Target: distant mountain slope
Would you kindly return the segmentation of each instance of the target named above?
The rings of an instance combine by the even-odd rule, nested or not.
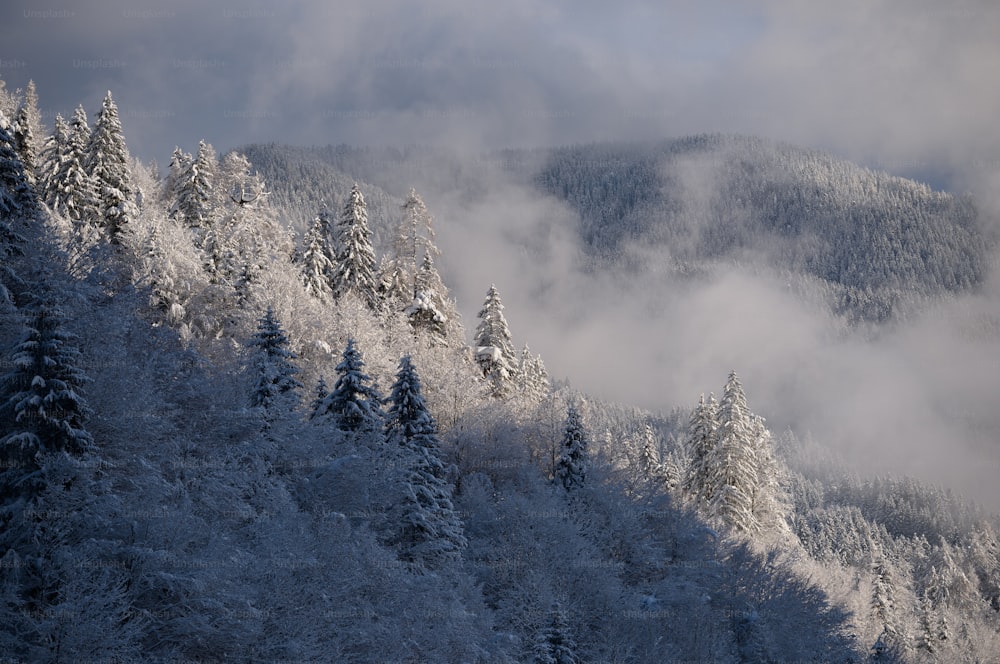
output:
[[[583,221],[582,234],[595,253],[614,259],[634,241],[646,247],[661,247],[675,259],[687,262],[714,259],[753,260],[761,255],[771,265],[815,276],[840,288],[841,304],[867,320],[888,318],[897,299],[961,291],[980,283],[985,273],[988,244],[977,222],[977,211],[970,200],[935,191],[919,183],[861,167],[826,154],[749,137],[697,136],[647,145],[602,144],[555,149],[534,179],[538,186],[573,205]]]
[[[457,191],[472,199],[487,187],[499,168],[516,180],[565,201],[579,214],[581,238],[599,269],[645,269],[650,261],[691,272],[710,264],[735,261],[768,266],[822,281],[835,309],[855,320],[879,321],[890,320],[904,302],[968,290],[983,281],[990,244],[980,227],[977,210],[970,199],[936,191],[923,184],[862,167],[826,154],[753,137],[705,135],[641,144],[597,144],[542,150],[510,150],[464,159],[435,148],[382,149],[339,146],[304,148],[255,144],[242,149],[272,186],[276,204],[286,209],[293,225],[300,229],[314,214],[321,199],[330,202],[347,192],[356,177],[374,183],[364,188],[377,241],[382,241],[409,186],[440,191]]]

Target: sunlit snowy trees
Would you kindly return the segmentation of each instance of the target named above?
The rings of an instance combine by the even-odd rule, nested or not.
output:
[[[371,308],[376,309],[378,305],[378,287],[376,277],[376,260],[371,241],[371,233],[368,227],[367,210],[364,199],[356,183],[349,195],[335,229],[335,257],[331,281],[334,298],[340,299],[348,293],[352,293]]]
[[[507,396],[511,391],[516,373],[517,361],[508,324],[503,314],[504,308],[497,289],[495,285],[491,285],[483,305],[478,315],[480,322],[475,331],[474,343],[476,360],[487,382],[492,395],[498,397]]]
[[[785,503],[784,490],[780,485],[781,469],[774,457],[771,436],[761,419],[749,410],[745,394],[736,373],[732,371],[724,389],[722,401],[717,405],[712,395],[706,402],[703,394],[688,421],[685,445],[689,460],[683,483],[684,491],[710,516],[737,531],[748,533],[784,528]]]
[[[88,145],[86,166],[96,188],[98,208],[98,222],[113,244],[119,244],[137,212],[133,199],[130,168],[130,159],[123,135],[116,105],[109,90],[104,99]]]
[[[328,211],[324,205],[313,221],[304,238],[304,246],[300,259],[303,283],[308,294],[322,301],[326,301],[332,294],[331,284],[330,280],[333,272],[335,256],[331,244],[331,231]]]

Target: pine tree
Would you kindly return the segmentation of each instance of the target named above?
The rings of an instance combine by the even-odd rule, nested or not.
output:
[[[124,139],[116,105],[109,90],[105,97],[89,141],[87,167],[96,187],[99,207],[99,222],[113,244],[120,244],[132,221],[138,213],[133,200],[134,194],[131,182],[130,158]]]
[[[930,598],[925,594],[921,599],[920,606],[918,647],[932,654],[937,649],[938,639],[936,631],[937,626],[934,614],[934,610]]]
[[[576,654],[578,648],[572,636],[568,621],[562,608],[558,602],[554,602],[549,614],[549,623],[538,632],[533,653],[533,661],[537,664],[577,664],[581,661]]]
[[[511,392],[516,372],[517,361],[511,341],[512,337],[506,320],[503,314],[503,305],[495,285],[491,285],[483,306],[478,315],[480,322],[475,332],[475,345],[476,359],[490,387],[492,395],[498,397],[505,397]]]
[[[16,151],[24,167],[26,177],[31,185],[35,185],[38,166],[38,155],[36,151],[36,143],[26,104],[22,105],[15,118],[13,128],[13,135]]]
[[[448,297],[448,293],[434,265],[431,253],[427,252],[424,256],[420,267],[416,275],[414,297],[412,302],[404,311],[415,332],[425,331],[431,334],[433,338],[443,342],[447,339],[448,333],[447,324],[458,314]]]
[[[65,150],[60,159],[60,167],[49,184],[53,210],[75,223],[76,228],[95,222],[98,216],[98,194],[95,183],[87,169],[87,152],[91,134],[87,121],[86,113],[82,106],[78,106],[70,123]]]
[[[334,297],[339,299],[348,293],[353,293],[374,310],[378,305],[378,287],[375,276],[376,262],[369,229],[366,204],[357,183],[353,187],[336,228],[335,258],[331,281]]]
[[[171,217],[178,219],[188,226],[202,233],[214,223],[218,196],[215,185],[217,179],[218,163],[215,151],[211,144],[200,140],[197,155],[193,157],[175,148],[170,165],[172,195],[174,200],[170,210]],[[202,237],[195,238],[200,243]]]
[[[82,454],[92,448],[92,439],[84,425],[92,412],[79,391],[88,379],[78,367],[81,352],[74,346],[75,337],[65,330],[65,319],[58,309],[42,304],[31,314],[25,335],[12,356],[12,370],[0,380],[2,436],[0,442],[3,460],[3,480],[0,484],[0,497],[7,503],[15,496],[34,497],[43,489],[42,460],[45,455],[56,453]]]
[[[61,115],[57,114],[55,118],[53,133],[45,139],[43,147],[40,153],[40,161],[36,180],[39,196],[50,208],[55,209],[59,195],[58,179],[64,157],[68,154],[70,128]]]
[[[570,404],[564,427],[561,448],[561,454],[555,469],[555,479],[566,491],[571,491],[583,485],[586,479],[588,460],[589,437],[585,429],[578,409]]]
[[[872,618],[883,627],[884,633],[890,640],[898,640],[899,631],[896,619],[895,592],[894,581],[888,563],[883,557],[879,557],[873,567],[873,573],[872,596],[870,604]]]
[[[4,116],[0,113],[0,301],[11,301],[9,288],[21,282],[12,265],[10,258],[22,254],[25,240],[19,227],[32,218],[37,211],[37,202],[31,187],[27,182],[22,166],[14,150],[12,138],[9,134]]]
[[[322,413],[323,406],[329,394],[329,389],[322,375],[318,380],[314,392],[315,395],[313,400],[310,404],[310,411],[309,419],[313,420],[319,417]]]
[[[550,393],[551,387],[549,377],[541,357],[532,353],[526,343],[521,350],[517,374],[520,394],[530,403],[535,404],[539,403]]]
[[[689,419],[684,445],[689,460],[683,484],[684,491],[700,504],[707,505],[714,497],[714,493],[718,479],[718,433],[717,428],[718,406],[712,393],[707,400],[702,393],[697,405],[693,410]]]
[[[43,146],[44,128],[41,122],[41,116],[38,105],[38,98],[34,82],[29,80],[25,92],[23,101],[16,113],[13,130],[18,155],[24,166],[27,178],[30,184],[38,190],[38,170],[40,166],[40,157]]]
[[[761,527],[753,513],[753,498],[758,479],[754,450],[755,434],[752,415],[749,411],[743,389],[735,372],[731,372],[718,411],[717,473],[709,506],[710,513],[728,526],[739,531],[756,532]]]
[[[36,218],[39,210],[37,197],[28,177],[23,164],[19,158],[9,122],[5,116],[0,115],[0,224],[9,225],[12,220],[28,221]],[[0,243],[3,243],[6,235],[9,242],[16,233],[11,229],[5,231],[0,227]]]
[[[381,429],[383,422],[382,397],[369,376],[363,372],[365,364],[361,353],[356,347],[354,339],[349,337],[341,361],[336,368],[338,378],[333,389],[314,411],[314,417],[331,416],[338,429],[349,432],[371,432]]]
[[[322,301],[326,301],[331,294],[330,279],[334,265],[334,258],[330,243],[328,213],[324,207],[314,220],[304,238],[304,250],[301,257],[303,283],[307,293]]]
[[[398,445],[409,464],[403,479],[403,497],[393,509],[391,515],[396,526],[387,543],[398,548],[402,560],[433,567],[456,560],[467,545],[463,525],[452,504],[453,487],[446,479],[445,467],[440,458],[436,424],[424,402],[419,378],[408,356],[404,356],[400,361],[396,378],[387,401],[390,405],[387,416],[386,429],[387,439],[391,444]]]
[[[256,379],[251,395],[250,405],[261,410],[267,427],[284,414],[291,412],[299,404],[298,391],[303,386],[295,377],[299,371],[293,362],[297,357],[289,348],[289,342],[281,326],[272,309],[269,307],[258,323],[258,330],[250,344],[255,347],[257,356],[255,360]]]

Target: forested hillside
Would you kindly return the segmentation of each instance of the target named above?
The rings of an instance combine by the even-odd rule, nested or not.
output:
[[[355,172],[377,184],[398,190],[418,181],[437,191],[465,191],[472,195],[486,187],[493,168],[569,204],[580,219],[579,234],[594,260],[594,268],[615,271],[645,269],[650,261],[661,263],[681,276],[709,269],[718,262],[761,264],[819,281],[832,309],[853,321],[882,322],[912,311],[922,300],[974,289],[985,278],[990,248],[996,246],[971,198],[935,191],[923,184],[871,170],[821,153],[750,137],[712,135],[641,144],[600,144],[544,150],[510,150],[463,159],[438,149],[362,149],[345,146],[314,148],[254,145],[245,149],[298,220],[323,196],[323,180],[346,181],[344,172]]]
[[[988,662],[1000,649],[1000,546],[997,517],[944,490],[904,478],[856,477],[812,439],[769,430],[736,370],[688,401],[651,412],[598,400],[550,380],[543,361],[507,322],[500,284],[482,283],[483,303],[476,319],[464,322],[440,272],[435,202],[388,176],[381,191],[365,168],[307,166],[284,149],[220,155],[204,140],[192,154],[177,149],[163,173],[131,159],[110,91],[91,122],[84,108],[43,128],[33,87],[20,94],[0,93],[0,367],[0,661],[505,662]],[[969,287],[982,277],[974,260],[966,271],[950,258],[984,246],[967,203],[873,174],[856,187],[856,208],[881,209],[892,196],[921,211],[912,235],[946,277],[861,275],[864,288],[906,288],[922,295]],[[683,260],[715,257],[762,240],[749,219],[745,243],[710,229],[720,211],[709,197],[703,236]],[[775,206],[768,234],[792,237],[786,192],[752,189],[770,178],[746,178],[746,199]],[[554,152],[545,185],[584,181],[573,151]],[[611,250],[599,220],[631,218],[596,200],[584,223],[593,246]],[[818,272],[802,251],[791,243],[789,264]],[[609,183],[600,200],[638,201]],[[582,206],[587,186],[560,194]],[[864,188],[882,177],[887,199]],[[816,156],[816,173],[837,165]],[[811,228],[819,244],[835,235]],[[281,188],[267,181],[285,168]]]

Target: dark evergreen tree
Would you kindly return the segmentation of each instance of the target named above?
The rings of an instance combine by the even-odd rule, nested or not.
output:
[[[92,448],[92,438],[84,426],[91,412],[80,391],[88,379],[79,366],[80,353],[75,344],[75,337],[65,329],[65,320],[58,309],[42,304],[30,315],[25,336],[12,355],[12,369],[0,382],[3,400],[0,404],[0,447],[3,463],[3,479],[0,483],[0,496],[5,503],[20,495],[29,499],[39,495],[45,484],[42,468],[45,455],[64,453],[80,455]]]
[[[578,648],[572,636],[571,630],[563,608],[559,603],[555,601],[549,613],[549,622],[538,632],[533,653],[533,661],[537,664],[579,664],[580,660],[576,653]]]
[[[312,420],[320,416],[325,401],[329,394],[329,390],[324,378],[321,376],[317,382],[314,393],[315,395],[313,400],[310,404],[310,412],[309,419]]]
[[[401,559],[433,568],[458,558],[467,545],[463,525],[452,503],[453,487],[446,478],[446,469],[439,456],[439,443],[436,424],[423,399],[419,377],[408,356],[404,356],[400,361],[395,383],[387,400],[389,404],[386,427],[387,438],[390,443],[401,448],[401,457],[407,466],[403,476],[403,495],[392,511],[393,531],[387,542],[397,548]]]
[[[24,167],[26,177],[31,185],[35,185],[38,165],[38,155],[35,148],[36,144],[27,106],[22,104],[15,118],[13,128],[13,137],[18,155]]]
[[[23,238],[19,227],[36,212],[36,200],[32,190],[26,179],[22,165],[15,152],[12,138],[8,131],[5,118],[0,114],[0,300],[10,300],[10,294],[8,288],[19,281],[9,259],[22,253]]]
[[[367,210],[364,199],[356,183],[351,191],[336,228],[335,257],[331,282],[334,297],[338,299],[349,293],[353,293],[371,308],[376,310],[378,303],[378,286],[376,280],[376,261],[369,228]]]
[[[575,406],[570,405],[564,427],[561,448],[561,454],[555,469],[555,480],[569,492],[583,485],[586,479],[588,460],[589,437],[584,426],[578,410]]]
[[[357,349],[354,339],[349,337],[340,363],[336,367],[338,378],[333,389],[320,403],[314,412],[314,417],[330,416],[339,430],[350,432],[372,432],[380,429],[383,424],[382,397],[368,375],[363,372],[365,364],[361,352]]]
[[[5,116],[0,115],[0,224],[9,224],[13,221],[28,221],[36,218],[39,208],[35,191],[30,182],[24,166],[18,155],[10,124]],[[0,244],[4,238],[0,236]]]
[[[300,372],[293,362],[297,357],[289,348],[289,342],[272,308],[268,307],[267,311],[258,324],[258,330],[250,344],[256,348],[255,368],[256,378],[252,391],[250,403],[252,407],[260,409],[268,426],[281,416],[294,410],[299,402],[298,390],[302,388],[302,384],[294,377]]]

